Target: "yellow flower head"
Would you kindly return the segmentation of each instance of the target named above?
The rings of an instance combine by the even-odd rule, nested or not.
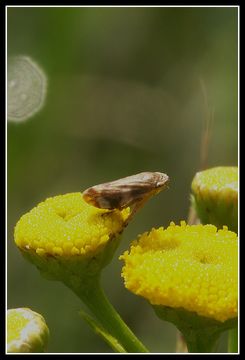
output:
[[[46,347],[49,335],[49,330],[43,317],[39,314],[27,308],[19,308],[17,309],[12,309],[7,311],[7,352],[16,353],[16,352],[23,353],[28,353],[43,352]]]
[[[165,230],[161,227],[139,236],[138,241],[133,241],[130,252],[126,251],[121,257],[125,262],[122,273],[126,288],[136,294],[144,297],[153,305],[161,305],[176,308],[181,308],[205,317],[214,319],[223,322],[228,319],[237,317],[238,277],[238,246],[237,235],[225,227],[218,231],[214,225],[187,225],[183,220],[180,226],[173,223]]]
[[[115,237],[121,233],[130,212],[129,208],[121,211],[117,210],[110,211],[96,208],[87,204],[83,199],[81,193],[69,193],[69,194],[52,197],[41,203],[26,214],[21,217],[16,226],[14,236],[16,244],[25,255],[29,256],[29,260],[33,261],[41,268],[51,265],[51,272],[56,272],[57,264],[51,264],[53,259],[67,262],[71,261],[74,264],[76,260],[87,259],[93,258],[106,247],[115,247]],[[84,263],[85,268],[88,265]]]
[[[197,173],[192,182],[192,189],[195,207],[202,223],[206,224],[211,223],[220,228],[224,225],[226,225],[233,231],[237,232],[238,212],[238,167],[215,167]]]
[[[127,217],[128,211],[114,211],[102,210],[89,205],[82,199],[81,193],[71,193],[50,198],[43,202],[26,214],[22,216],[15,228],[15,241],[18,247],[33,250],[38,254],[61,255],[70,256],[83,254],[95,251],[109,240],[110,236],[121,231],[123,226],[124,221]]]

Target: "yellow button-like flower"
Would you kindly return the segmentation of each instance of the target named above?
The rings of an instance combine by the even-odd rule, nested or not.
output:
[[[205,317],[214,319],[223,322],[228,319],[237,317],[238,281],[238,246],[237,235],[225,228],[218,230],[214,225],[187,225],[183,220],[179,226],[172,223],[165,231],[162,227],[140,235],[138,241],[133,242],[130,251],[126,251],[121,257],[125,262],[122,273],[126,288],[136,294],[144,297],[153,305],[161,305],[176,308],[181,308]]]
[[[81,276],[86,269],[87,273],[95,272],[103,267],[109,260],[118,243],[115,239],[118,239],[120,234],[127,223],[126,221],[130,213],[130,209],[128,208],[121,211],[117,210],[110,211],[103,209],[99,209],[87,204],[83,199],[81,193],[70,193],[49,198],[21,217],[16,226],[14,236],[16,244],[25,256],[39,268],[45,277],[64,280],[64,272],[68,271],[68,264],[70,272],[74,273],[74,266]]]
[[[17,309],[11,309],[7,311],[7,352],[12,353],[30,353],[43,352],[46,348],[49,335],[49,330],[43,317],[39,314],[27,308],[19,308]]]
[[[220,228],[224,225],[228,226],[230,230],[237,232],[238,214],[238,167],[224,167],[215,167],[197,173],[192,182],[193,201],[198,215],[202,223],[205,224],[211,223]]]
[[[112,234],[115,234],[121,231],[124,223],[129,213],[129,210],[117,211],[111,211],[99,209],[89,205],[84,201],[80,193],[72,193],[64,195],[57,196],[48,199],[40,204],[29,212],[21,217],[15,228],[15,241],[18,247],[25,249],[31,249],[36,251],[40,255],[48,254],[49,255],[61,255],[70,256],[88,253],[97,250],[107,242]]]
[[[102,269],[109,263],[120,241],[120,235],[134,213],[128,208],[122,210],[116,209],[110,210],[97,208],[84,201],[81,193],[71,193],[47,199],[29,212],[21,217],[15,228],[15,242],[25,258],[34,264],[45,278],[61,281],[80,298],[95,316],[108,342],[121,351],[144,352],[148,351],[145,347],[130,330],[107,299],[100,285],[100,277]]]

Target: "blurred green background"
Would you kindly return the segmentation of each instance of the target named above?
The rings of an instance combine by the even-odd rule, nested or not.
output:
[[[64,193],[81,191],[93,185],[144,171],[160,171],[168,174],[171,180],[170,188],[149,201],[124,232],[123,240],[112,263],[103,272],[103,283],[108,296],[123,318],[152,352],[175,352],[176,329],[172,325],[159,320],[145,300],[135,296],[125,289],[120,275],[122,264],[117,258],[138,234],[160,225],[167,226],[171,220],[178,222],[187,218],[188,213],[191,181],[195,173],[200,167],[200,144],[205,122],[209,117],[209,112],[214,112],[207,166],[228,165],[238,165],[238,102],[237,33],[238,9],[217,7],[181,8],[125,8],[73,7],[64,8],[12,7],[7,9],[8,41],[8,55],[27,55],[37,62],[46,73],[48,80],[48,90],[45,105],[41,111],[23,123],[8,123],[7,143],[8,173],[8,255],[7,259],[8,281],[8,308],[28,307],[42,314],[49,325],[51,336],[48,351],[60,353],[112,352],[110,348],[79,318],[78,311],[82,306],[78,298],[61,284],[43,279],[35,268],[22,258],[13,241],[14,227],[20,216],[48,197]],[[219,346],[219,351],[226,351],[225,334]]]

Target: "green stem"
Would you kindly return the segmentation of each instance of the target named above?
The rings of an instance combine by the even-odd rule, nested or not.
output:
[[[237,327],[234,329],[229,330],[228,337],[228,352],[231,353],[238,353],[238,327]]]
[[[149,352],[146,348],[124,322],[119,315],[110,302],[109,302],[100,285],[99,277],[95,277],[89,281],[86,281],[86,285],[81,281],[78,285],[70,282],[66,284],[78,295],[78,296],[87,306],[104,328],[113,336],[118,340],[121,345],[125,348],[127,352],[138,353],[142,353]]]
[[[168,321],[174,324],[182,334],[186,342],[188,352],[193,353],[211,353],[216,351],[216,344],[222,332],[232,328],[236,327],[237,323],[237,318],[229,319],[222,323],[214,319],[204,317],[199,315],[194,312],[190,312],[181,308],[174,308],[163,306],[153,306],[154,309],[157,315],[158,316],[165,321]]]
[[[214,353],[215,351],[215,346],[220,335],[219,333],[213,334],[211,336],[206,333],[206,331],[192,331],[188,330],[190,331],[185,331],[184,336],[187,346],[189,354],[190,353]]]
[[[83,320],[87,322],[88,325],[92,328],[94,332],[100,336],[105,342],[107,342],[110,347],[116,352],[123,353],[127,353],[127,352],[117,340],[112,335],[105,331],[105,330],[95,319],[90,316],[85,312],[81,310],[80,309],[79,314],[83,319]]]

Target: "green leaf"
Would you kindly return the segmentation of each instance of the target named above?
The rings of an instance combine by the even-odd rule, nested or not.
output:
[[[126,351],[118,341],[118,340],[111,335],[94,319],[85,312],[81,310],[80,312],[79,310],[79,315],[83,318],[96,334],[98,334],[111,348],[116,352],[122,353],[126,353]]]

